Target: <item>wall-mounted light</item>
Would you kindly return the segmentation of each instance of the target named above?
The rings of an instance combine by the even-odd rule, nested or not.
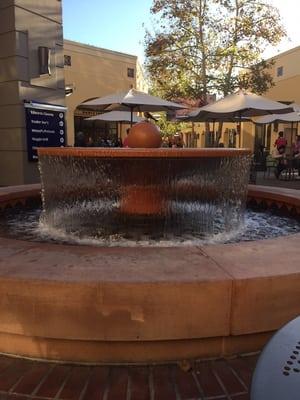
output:
[[[73,84],[69,84],[65,86],[65,95],[66,97],[72,95],[75,89],[75,85]]]

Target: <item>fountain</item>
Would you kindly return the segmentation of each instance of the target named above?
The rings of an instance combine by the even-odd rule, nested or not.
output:
[[[240,243],[211,245],[197,241],[185,246],[174,240],[173,234],[199,238],[219,232],[234,233],[240,225],[247,196],[247,175],[249,167],[249,149],[121,149],[39,148],[42,185],[42,198],[45,209],[42,215],[42,223],[57,232],[64,229],[64,234],[82,237],[89,235],[88,245],[44,243],[36,239],[29,241],[0,236],[0,352],[23,356],[74,362],[102,363],[157,362],[199,357],[215,357],[259,350],[274,330],[300,312],[300,298],[299,233],[280,238]],[[300,196],[297,191],[249,186],[248,201],[264,204],[270,207],[274,204],[300,215]],[[40,198],[40,185],[0,189],[0,207],[13,207]],[[142,246],[145,233],[159,246]],[[92,239],[102,240],[102,246],[95,246]]]
[[[166,149],[162,148],[152,149],[81,149],[39,148],[39,154],[43,199],[43,221],[46,226],[61,231],[105,239],[107,243],[113,237],[136,237],[135,241],[140,241],[142,235],[171,241],[175,233],[184,237],[187,232],[196,237],[211,235],[215,232],[232,232],[238,229],[241,223],[246,201],[250,151],[243,149]]]

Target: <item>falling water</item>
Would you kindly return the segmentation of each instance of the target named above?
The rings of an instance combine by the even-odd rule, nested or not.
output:
[[[41,227],[66,236],[81,238],[98,239],[111,244],[124,240],[143,241],[147,240],[170,241],[178,237],[203,239],[221,233],[233,236],[243,225],[250,163],[250,157],[243,153],[232,156],[188,157],[113,157],[97,156],[95,151],[95,156],[53,155],[39,155],[42,187],[43,210],[40,221]]]

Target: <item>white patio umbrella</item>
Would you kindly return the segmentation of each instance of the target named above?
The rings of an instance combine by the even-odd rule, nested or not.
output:
[[[110,111],[112,112],[108,112],[91,117],[87,118],[84,118],[87,120],[94,121],[101,120],[99,121],[116,122],[131,122],[131,113],[127,111]],[[143,121],[144,119],[140,117],[135,114],[133,114],[132,118],[132,122],[135,123]]]
[[[162,99],[134,89],[130,89],[129,91],[113,94],[82,103],[81,106],[98,110],[107,111],[115,110],[122,111],[130,111],[131,115],[130,122],[132,126],[133,120],[133,111],[141,112],[148,111],[166,111],[186,108],[185,106]]]
[[[293,108],[294,111],[299,113],[300,111],[300,105],[296,103],[291,103],[289,106]]]
[[[252,93],[241,90],[237,92],[229,95],[222,99],[193,111],[189,115],[189,120],[196,121],[205,121],[210,120],[221,121],[229,117],[237,118],[257,116],[276,113],[279,114],[292,112],[294,111],[292,107],[266,98]]]
[[[244,90],[240,90],[235,93],[229,95],[213,103],[200,108],[190,113],[188,117],[188,120],[196,122],[215,122],[219,121],[228,122],[232,117],[238,125],[239,132],[241,132],[241,123],[247,118],[254,116],[258,116],[273,113],[281,114],[282,113],[286,113],[294,111],[291,107],[255,94]]]
[[[286,123],[291,122],[291,123],[300,121],[300,114],[297,112],[290,112],[292,113],[282,114],[270,114],[258,117],[252,117],[252,121],[256,124],[268,124],[276,122],[281,123]]]
[[[300,120],[300,116],[299,112],[290,112],[292,113],[282,114],[271,114],[263,116],[257,117],[252,117],[252,121],[256,124],[262,124],[283,123],[290,123],[291,125],[291,143],[293,140],[294,123],[296,123],[296,136],[298,132],[298,123]]]

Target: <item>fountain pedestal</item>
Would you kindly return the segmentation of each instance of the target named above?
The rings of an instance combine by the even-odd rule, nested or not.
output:
[[[164,215],[166,212],[166,205],[164,199],[164,193],[163,189],[157,186],[153,187],[151,186],[145,187],[141,185],[134,185],[130,186],[124,186],[121,191],[120,206],[120,212],[124,214],[131,215]]]

